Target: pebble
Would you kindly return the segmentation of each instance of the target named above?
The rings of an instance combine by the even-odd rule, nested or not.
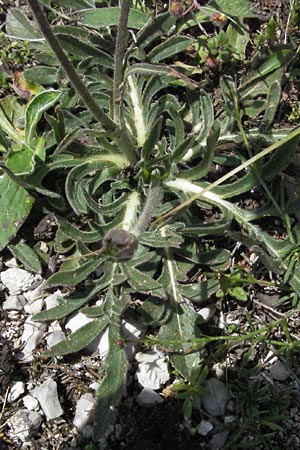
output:
[[[24,382],[20,381],[16,381],[18,382],[13,383],[10,390],[8,397],[8,402],[12,403],[13,402],[17,400],[25,391],[25,386]]]
[[[143,388],[139,395],[138,394],[137,399],[138,403],[144,406],[158,404],[156,403],[161,403],[165,400],[151,388]]]
[[[21,359],[24,360],[29,361],[33,360],[32,352],[34,351],[37,345],[40,341],[42,339],[43,335],[47,328],[46,324],[39,322],[32,322],[32,316],[29,316],[26,320],[24,324],[24,328],[21,340],[26,345],[22,349],[21,355]]]
[[[140,352],[135,355],[135,359],[139,362],[138,367],[136,374],[138,380],[141,385],[146,388],[150,388],[154,390],[158,389],[170,379],[168,368],[168,363],[165,356],[160,352],[159,352],[154,349],[146,353]]]
[[[57,388],[57,383],[50,377],[40,385],[33,390],[33,395],[38,401],[45,415],[48,420],[54,419],[60,417],[64,412],[60,404],[58,397]]]
[[[2,283],[8,290],[11,295],[16,295],[27,291],[33,287],[38,281],[41,281],[41,275],[34,275],[28,272],[23,269],[15,268],[9,268],[8,270],[2,271],[0,275]]]
[[[197,430],[198,434],[203,435],[201,436],[206,436],[213,428],[213,427],[212,423],[206,420],[201,420],[200,424],[198,425]]]
[[[73,424],[79,432],[83,433],[86,438],[91,436],[86,436],[85,432],[92,419],[94,408],[96,403],[95,399],[91,393],[86,393],[81,396],[77,402],[76,406],[75,415],[73,422]]]
[[[22,400],[24,405],[26,409],[30,411],[37,410],[38,410],[39,406],[39,404],[38,402],[32,395],[28,394]]]
[[[2,305],[3,310],[9,311],[12,310],[17,311],[21,311],[26,303],[26,300],[24,296],[22,295],[9,295]]]
[[[26,409],[21,409],[14,414],[8,421],[8,424],[11,429],[10,437],[19,438],[23,442],[25,442],[36,433],[42,422],[42,417],[40,413],[35,411],[29,411]]]

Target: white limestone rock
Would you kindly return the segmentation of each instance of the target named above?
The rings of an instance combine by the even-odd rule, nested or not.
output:
[[[19,439],[23,442],[27,441],[30,438],[36,433],[42,422],[42,417],[40,413],[36,411],[29,411],[26,409],[22,409],[18,411],[8,420],[8,424],[10,428],[10,437]]]
[[[54,307],[59,305],[59,301],[58,300],[64,296],[59,289],[52,294],[44,298],[44,301],[46,305],[46,309],[48,310]]]
[[[2,271],[0,275],[2,283],[8,290],[10,295],[16,295],[27,291],[33,287],[38,282],[42,279],[40,275],[34,275],[27,271],[23,269],[15,268],[9,268],[8,270]]]
[[[60,342],[66,339],[65,333],[63,332],[59,323],[56,319],[55,321],[53,321],[49,327],[49,330],[48,330],[50,334],[46,337],[47,348],[51,348],[52,347],[59,342]]]
[[[45,415],[48,420],[54,419],[60,417],[64,412],[60,404],[58,397],[57,388],[57,384],[52,378],[48,378],[39,386],[34,389],[33,392],[34,397],[37,399]]]
[[[201,436],[206,436],[213,428],[213,426],[211,422],[203,419],[198,426],[197,429],[198,434],[203,435]]]
[[[26,300],[23,295],[9,295],[2,305],[3,310],[10,311],[22,311],[26,303]]]
[[[139,395],[137,396],[137,400],[140,405],[145,406],[150,406],[156,404],[161,403],[165,400],[151,388],[143,388]]]
[[[12,403],[13,402],[17,400],[25,391],[25,386],[24,382],[20,381],[16,381],[11,387],[8,397],[8,402]]]
[[[86,393],[81,396],[76,405],[75,416],[73,422],[73,424],[79,432],[83,433],[86,438],[85,432],[92,419],[94,408],[96,403],[95,399],[91,393]]]
[[[41,340],[43,335],[47,328],[46,324],[39,322],[32,322],[32,316],[29,316],[26,320],[24,324],[24,330],[22,335],[21,340],[25,344],[20,355],[22,360],[31,361],[33,358],[32,353],[33,351]]]
[[[146,353],[140,352],[135,355],[135,359],[139,362],[138,367],[136,374],[139,382],[142,386],[146,388],[150,388],[154,390],[158,389],[168,381],[170,377],[168,369],[168,363],[166,357],[162,353],[153,349]]]
[[[37,410],[39,409],[39,405],[38,401],[31,395],[29,394],[22,399],[24,405],[27,410],[32,411]]]

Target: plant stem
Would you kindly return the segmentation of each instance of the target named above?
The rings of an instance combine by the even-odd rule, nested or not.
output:
[[[134,234],[139,235],[146,231],[151,221],[152,216],[153,212],[159,201],[160,197],[160,184],[156,183],[150,187],[144,207],[142,212],[133,230]]]
[[[130,8],[130,0],[121,0],[120,5],[120,15],[117,33],[116,42],[114,61],[114,82],[113,91],[114,113],[114,120],[119,123],[120,117],[121,88],[123,80],[123,69],[124,57],[127,46],[127,27],[128,19]]]
[[[99,122],[100,122],[106,131],[113,131],[117,129],[117,124],[105,114],[90,94],[78,75],[75,70],[73,65],[64,52],[52,30],[37,0],[27,0],[30,6],[34,16],[42,32],[57,58],[60,64],[80,97],[94,118]]]

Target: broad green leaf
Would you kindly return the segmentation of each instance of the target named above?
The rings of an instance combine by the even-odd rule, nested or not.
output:
[[[8,157],[6,163],[8,168],[17,175],[23,175],[32,173],[34,170],[36,162],[35,161],[35,152],[29,147],[23,144],[21,149],[17,151],[11,152]]]
[[[59,226],[59,227],[63,234],[73,240],[77,240],[78,239],[82,241],[83,242],[88,243],[99,242],[102,238],[103,237],[102,233],[97,230],[98,231],[83,231],[73,225],[62,217],[58,217],[57,219]]]
[[[166,302],[161,299],[157,297],[150,296],[142,303],[141,308],[143,322],[147,325],[150,325],[155,327],[160,325],[163,321],[168,319],[168,315],[167,306]]]
[[[20,146],[22,145],[24,138],[23,121],[24,123],[24,109],[18,101],[17,97],[12,95],[6,95],[0,102],[0,126],[1,130],[7,134],[14,142]]]
[[[40,84],[44,86],[51,85],[52,85],[57,82],[57,72],[58,72],[57,68],[53,67],[39,65],[27,68],[24,72],[24,78],[29,82],[39,83]]]
[[[20,241],[16,244],[7,246],[16,259],[20,261],[24,266],[26,270],[37,273],[41,273],[42,269],[41,264],[37,255],[33,249],[23,241]]]
[[[30,22],[26,16],[20,8],[9,8],[7,12],[6,23],[6,33],[29,41],[37,39],[42,39],[43,37],[42,33],[38,30],[38,26],[34,22]]]
[[[25,116],[25,136],[27,144],[30,146],[32,140],[36,135],[36,131],[37,125],[40,120],[45,112],[50,108],[56,104],[61,94],[60,92],[53,90],[47,90],[49,91],[44,91],[38,94],[31,100],[26,109]]]
[[[219,280],[211,279],[199,283],[185,284],[179,286],[179,290],[182,295],[190,300],[196,304],[200,304],[210,299],[217,291],[220,287]]]
[[[21,186],[14,181],[5,173],[0,176],[0,251],[12,240],[26,219],[34,202],[34,198]]]
[[[60,356],[78,352],[84,348],[98,336],[106,327],[108,323],[106,317],[101,317],[103,318],[96,319],[84,325],[80,328],[74,332],[69,335],[66,340],[61,341],[56,344],[49,350],[43,353],[43,357],[49,357]]]
[[[227,15],[235,17],[248,18],[254,17],[256,16],[254,12],[253,7],[248,0],[240,0],[237,6],[236,0],[215,0],[208,6],[215,6],[217,11],[220,11]]]
[[[110,26],[117,26],[119,22],[120,11],[120,7],[109,7],[105,8],[102,8],[90,10],[80,12],[78,19],[83,22],[87,26],[98,28]],[[131,8],[128,19],[128,28],[140,29],[147,23],[149,19],[149,15],[141,11],[137,10]]]

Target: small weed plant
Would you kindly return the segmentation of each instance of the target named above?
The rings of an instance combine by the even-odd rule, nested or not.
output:
[[[175,388],[184,402],[184,415],[189,418],[194,404],[199,406],[200,386],[207,374],[207,345],[215,344],[228,349],[232,343],[250,342],[252,346],[266,338],[285,318],[252,329],[243,335],[205,336],[197,311],[202,304],[231,301],[244,304],[249,299],[248,286],[265,286],[280,281],[287,302],[300,296],[299,238],[300,230],[293,217],[299,206],[299,197],[287,171],[292,166],[299,169],[299,128],[275,127],[286,72],[299,61],[299,44],[293,36],[282,45],[268,46],[269,36],[276,25],[268,25],[268,36],[262,35],[249,59],[252,42],[247,23],[255,18],[255,12],[247,0],[241,0],[237,8],[232,2],[221,0],[203,5],[174,3],[166,9],[147,4],[122,0],[119,6],[112,2],[97,7],[93,0],[70,3],[58,0],[53,8],[43,1],[44,11],[37,0],[28,0],[35,19],[30,21],[20,9],[10,8],[6,21],[6,34],[19,42],[17,59],[33,61],[13,81],[15,93],[7,93],[7,76],[2,65],[2,77],[6,82],[6,94],[0,101],[0,149],[2,153],[0,187],[0,249],[8,248],[27,270],[39,272],[57,255],[57,267],[47,280],[48,286],[64,286],[66,294],[57,306],[34,315],[36,321],[62,320],[78,309],[93,320],[43,354],[49,358],[80,351],[102,332],[108,329],[109,351],[104,363],[105,375],[98,392],[96,438],[103,436],[114,419],[116,405],[125,392],[128,364],[123,349],[122,318],[134,318],[143,322],[149,329],[140,344],[167,349],[171,365],[181,379]],[[28,221],[46,214],[54,215],[57,228],[45,247],[22,239],[22,231]],[[233,263],[236,245],[241,246],[245,255],[257,255],[259,270],[253,276],[250,265]],[[297,343],[288,339],[272,343],[280,351],[297,350]],[[275,219],[280,223],[281,233],[275,236],[270,225]],[[215,28],[215,36],[211,40],[203,32],[206,26]],[[257,414],[246,398],[241,408],[251,409],[250,416]],[[268,272],[274,274],[275,279],[266,281]],[[254,208],[245,207],[249,199]],[[247,71],[240,69],[246,60]]]

